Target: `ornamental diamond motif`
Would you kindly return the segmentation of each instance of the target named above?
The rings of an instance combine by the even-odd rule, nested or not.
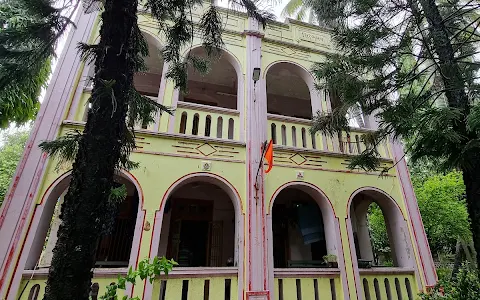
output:
[[[218,151],[208,143],[204,143],[196,148],[200,153],[206,156],[208,156]]]
[[[282,51],[288,55],[292,55],[296,52],[294,50],[290,48],[285,47],[281,49],[283,50]]]
[[[305,157],[298,153],[295,154],[289,158],[291,161],[298,165],[301,165],[307,161],[307,159]]]

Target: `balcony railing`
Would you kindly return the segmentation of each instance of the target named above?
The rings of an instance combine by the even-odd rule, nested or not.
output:
[[[413,269],[393,268],[372,268],[370,269],[361,269],[360,272],[361,282],[363,289],[365,300],[381,299],[394,300],[412,300],[417,299],[418,290],[416,285],[416,281]]]
[[[348,134],[344,132],[333,137],[327,136],[319,133],[313,134],[310,133],[311,121],[306,119],[302,119],[272,114],[268,114],[268,137],[273,140],[274,144],[294,148],[298,148],[310,150],[318,150],[326,152],[334,152],[355,155],[360,153],[366,149],[366,145],[363,141],[363,135],[369,131],[368,129],[354,128]],[[382,158],[391,158],[388,148],[387,143],[383,142],[377,146],[377,150]]]
[[[366,149],[366,145],[363,140],[364,135],[372,131],[371,129],[361,128],[352,128],[348,134],[344,132],[333,137],[318,133],[310,134],[311,120],[271,114],[267,114],[268,121],[267,126],[268,138],[273,140],[275,144],[289,148],[311,150],[352,155],[357,155]],[[174,116],[170,118],[169,132],[189,136],[205,137],[224,140],[241,141],[243,136],[241,131],[240,112],[237,110],[179,101]],[[74,115],[75,121],[86,121],[87,110],[89,106],[87,102],[91,91],[86,88],[79,100],[78,108]],[[375,147],[380,156],[388,159],[392,158],[388,143],[384,141]],[[159,127],[152,123],[148,127],[138,124],[134,127],[139,130],[154,130]],[[156,101],[155,96],[150,98]]]
[[[340,278],[340,271],[337,269],[295,268],[290,268],[286,269],[274,269],[274,297],[271,299],[297,300],[306,299],[326,299],[337,300],[344,299],[342,286]]]
[[[44,298],[46,284],[48,273],[48,269],[41,269],[35,270],[24,271],[23,277],[20,286],[16,299],[21,300],[40,300]],[[113,282],[117,282],[118,276],[127,274],[127,269],[95,269],[94,273],[90,295],[92,300],[96,300],[105,294],[107,286]]]
[[[223,108],[183,102],[178,102],[175,117],[175,125],[174,133],[222,139],[235,140],[239,140],[240,133],[239,118],[239,112],[235,110]]]
[[[227,268],[175,268],[168,276],[163,276],[155,280],[153,286],[153,295],[152,299],[166,300],[175,299],[191,299],[214,300],[234,300],[238,299],[238,281],[237,268],[225,267]]]

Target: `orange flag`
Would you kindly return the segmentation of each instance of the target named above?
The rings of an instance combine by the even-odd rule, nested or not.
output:
[[[265,159],[268,163],[268,167],[265,173],[269,173],[273,166],[273,140],[270,140],[270,141],[267,147],[264,155]]]

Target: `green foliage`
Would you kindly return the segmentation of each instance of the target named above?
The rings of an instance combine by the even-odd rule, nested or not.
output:
[[[29,131],[28,130],[24,131],[19,131],[12,133],[5,133],[1,134],[2,138],[0,142],[0,207],[2,203],[9,187],[11,181],[16,169],[18,163],[24,150],[25,145],[27,140],[29,136]]]
[[[420,211],[432,253],[449,252],[454,252],[455,246],[458,238],[468,241],[472,238],[467,210],[465,200],[465,186],[460,172],[452,172],[445,175],[436,175],[429,178],[422,184],[414,185]]]
[[[454,280],[450,277],[446,277],[445,279],[439,281],[435,287],[427,294],[423,293],[419,295],[422,300],[475,300],[480,299],[480,283],[478,271],[469,264],[464,264],[458,274],[456,280]]]
[[[57,160],[57,169],[66,163],[73,161],[77,153],[78,149],[78,144],[82,136],[82,133],[78,131],[74,131],[66,134],[53,141],[40,143],[39,146],[41,150]]]
[[[125,199],[127,195],[127,190],[125,185],[123,184],[117,187],[113,188],[112,189],[110,195],[110,201],[116,203],[122,203]]]
[[[414,161],[425,157],[437,161],[438,166],[445,169],[470,167],[480,151],[479,112],[477,107],[479,86],[476,80],[479,65],[474,54],[478,48],[480,37],[476,24],[478,16],[472,12],[480,8],[478,1],[465,3],[458,1],[398,1],[390,2],[363,0],[346,0],[340,1],[314,0],[309,4],[321,20],[325,22],[333,29],[333,40],[340,53],[328,55],[326,60],[315,64],[312,70],[319,83],[318,87],[336,91],[339,102],[331,114],[314,119],[314,130],[330,134],[343,130],[348,121],[346,111],[358,105],[364,114],[374,114],[379,121],[380,140],[393,136],[408,140],[407,150]],[[380,155],[371,151],[364,151],[364,156],[350,163],[350,167],[368,169],[380,167],[371,160],[378,160]],[[436,24],[431,23],[432,18],[436,18]]]
[[[472,237],[465,200],[465,186],[463,182],[461,173],[455,171],[444,175],[431,174],[426,177],[419,177],[424,175],[419,175],[413,174],[412,179],[414,186],[420,212],[431,250],[434,255],[439,255],[447,253],[454,253],[458,237],[459,238],[466,241],[471,240]],[[386,226],[384,220],[380,207],[374,203],[369,208],[368,218],[372,241],[373,248],[376,253],[384,252],[385,253],[390,251]]]
[[[368,214],[368,223],[372,245],[373,250],[375,255],[378,260],[378,254],[386,254],[388,255],[391,251],[389,242],[388,237],[386,225],[383,214],[380,207],[376,203],[372,203],[369,207]]]
[[[51,6],[51,1],[45,0],[7,0],[0,3],[0,128],[5,128],[12,122],[22,124],[34,118],[39,107],[38,97],[45,86],[50,74],[51,64],[51,59],[54,55],[54,50],[57,39],[61,36],[69,23],[68,18],[62,17],[60,11]]]
[[[480,263],[480,216],[479,195],[480,177],[478,173],[480,166],[479,96],[480,88],[478,77],[480,65],[477,53],[480,45],[480,32],[478,24],[480,1],[407,0],[393,1],[361,0],[313,0],[313,8],[318,17],[331,27],[334,46],[338,51],[312,67],[312,71],[318,82],[317,86],[333,92],[338,97],[331,97],[333,110],[330,116],[315,120],[314,129],[326,133],[342,131],[342,118],[347,119],[351,116],[345,113],[355,107],[360,107],[362,112],[379,125],[375,141],[389,139],[397,142],[401,139],[407,142],[405,151],[413,163],[422,160],[432,161],[441,171],[461,170],[465,183],[472,234],[478,262]],[[357,168],[384,173],[389,170],[381,167],[379,154],[366,148],[360,156],[350,161],[349,169]],[[434,236],[441,229],[435,228],[429,235]],[[457,237],[448,237],[444,240],[449,240]]]
[[[152,284],[156,277],[162,274],[168,275],[168,273],[172,270],[174,266],[179,265],[173,260],[168,260],[164,257],[160,258],[156,257],[150,262],[148,258],[141,261],[140,262],[137,270],[132,270],[131,267],[125,277],[119,276],[117,282],[107,286],[107,290],[104,295],[99,298],[102,300],[117,300],[118,296],[117,294],[118,290],[126,290],[127,283],[135,286],[137,279],[143,280],[148,279]],[[120,299],[125,300],[141,300],[137,297],[131,298],[127,296],[124,296]]]
[[[176,87],[183,91],[187,89],[188,65],[203,73],[209,72],[209,60],[217,57],[224,44],[222,38],[222,20],[217,7],[212,5],[205,12],[200,21],[200,32],[207,55],[207,59],[188,54],[187,58],[182,57],[182,49],[186,48],[191,45],[196,28],[191,19],[191,13],[195,5],[204,5],[201,0],[187,0],[171,3],[155,0],[146,0],[145,7],[158,22],[160,34],[166,35],[166,42],[162,54],[165,61],[169,63],[169,68],[165,76],[174,81]],[[120,138],[122,145],[121,155],[117,168],[132,169],[138,167],[138,164],[129,160],[130,153],[135,149],[134,128],[136,124],[147,126],[155,121],[155,116],[160,113],[165,112],[172,114],[173,110],[158,103],[136,91],[132,81],[126,98],[128,107],[128,111],[126,119],[126,127]],[[89,112],[89,116],[97,111],[102,104],[96,102],[101,100],[111,102],[115,112],[118,103],[114,91],[115,81],[101,78],[100,74],[105,71],[100,67],[107,51],[105,45],[101,44],[92,45],[80,43],[77,47],[82,58],[85,62],[95,62],[94,91],[90,100],[92,108]],[[62,137],[55,141],[44,141],[40,146],[46,152],[58,158],[60,162],[71,161],[75,158],[76,148],[82,137],[81,133]],[[148,56],[148,46],[136,22],[130,38],[133,54],[130,58],[131,67],[134,72],[140,72],[145,70],[144,57]],[[274,17],[271,13],[259,10],[255,2],[248,0],[242,0],[238,2],[232,1],[232,5],[246,9],[248,14],[256,19],[264,26]],[[92,8],[93,3],[100,1],[91,0],[85,5],[88,9]]]

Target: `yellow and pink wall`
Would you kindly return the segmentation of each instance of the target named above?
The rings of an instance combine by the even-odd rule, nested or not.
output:
[[[138,147],[131,158],[140,163],[140,168],[120,174],[136,187],[140,200],[129,264],[134,268],[140,259],[158,255],[165,204],[171,194],[192,182],[207,182],[218,186],[231,198],[235,211],[235,267],[217,268],[176,268],[170,276],[159,279],[152,284],[143,282],[129,288],[127,293],[149,299],[161,299],[164,292],[166,299],[182,299],[183,282],[188,281],[188,299],[225,299],[225,282],[230,282],[229,299],[319,299],[355,299],[414,299],[418,293],[437,281],[435,270],[405,162],[400,144],[392,140],[379,146],[383,166],[394,166],[386,176],[346,168],[348,159],[362,150],[361,135],[375,129],[374,120],[365,115],[367,128],[354,128],[350,134],[334,138],[319,134],[312,138],[302,135],[311,127],[308,120],[268,113],[266,78],[269,69],[280,63],[291,65],[292,72],[305,81],[310,93],[312,113],[331,110],[328,94],[315,89],[313,77],[309,72],[312,63],[325,60],[325,55],[334,51],[328,30],[291,20],[286,23],[270,23],[265,30],[244,14],[223,10],[225,57],[234,68],[237,78],[236,110],[183,102],[171,81],[165,79],[168,62],[164,65],[156,101],[176,109],[174,116],[161,115],[147,129],[138,128],[136,138]],[[82,129],[89,91],[84,85],[89,69],[81,60],[76,50],[77,42],[94,42],[97,38],[98,17],[94,14],[79,14],[76,21],[77,26],[69,35],[13,181],[0,212],[0,299],[38,299],[42,298],[47,273],[26,268],[32,262],[39,232],[48,229],[43,225],[50,217],[55,201],[68,185],[69,165],[56,170],[56,163],[38,149],[40,141],[54,139],[73,129]],[[321,208],[329,252],[338,256],[338,269],[274,269],[273,264],[272,207],[277,195],[286,188],[298,189],[310,195]],[[381,207],[395,229],[396,241],[402,261],[399,267],[376,269],[359,269],[355,250],[350,207],[353,198],[360,194],[372,197]],[[275,163],[269,175],[259,170],[262,144],[275,136],[278,141],[274,147]],[[95,269],[93,282],[99,283],[100,292],[127,269]],[[164,37],[158,36],[154,21],[145,12],[138,16],[142,31],[155,39],[160,48]],[[213,137],[204,135],[207,117],[211,117],[213,129],[218,125],[219,116],[223,121],[222,133]],[[196,135],[188,134],[194,114],[198,119]],[[255,68],[260,68],[261,76],[256,82],[251,78]],[[187,115],[185,132],[181,132],[181,114]],[[199,7],[192,12],[196,21],[205,8]],[[341,145],[350,138],[357,143],[352,147]],[[201,297],[205,291],[205,281],[209,281],[208,298]],[[201,47],[201,41],[196,37],[191,48]]]

